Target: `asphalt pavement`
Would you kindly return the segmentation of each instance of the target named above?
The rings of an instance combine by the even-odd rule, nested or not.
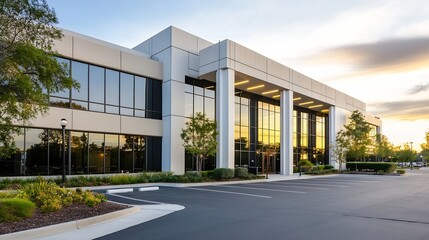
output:
[[[164,204],[178,204],[186,209],[98,238],[103,240],[118,239],[287,239],[336,239],[340,240],[369,239],[429,239],[429,209],[427,203],[429,199],[429,170],[421,169],[403,176],[338,175],[319,178],[284,181],[205,186],[177,187],[162,187],[157,191],[116,194],[115,199],[124,203],[130,203],[136,199]]]

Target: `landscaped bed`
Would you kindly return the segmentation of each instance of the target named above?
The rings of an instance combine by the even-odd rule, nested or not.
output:
[[[113,203],[109,202],[104,202],[93,208],[87,206],[83,204],[76,204],[65,207],[60,210],[53,212],[43,213],[42,211],[38,210],[35,211],[33,216],[29,218],[24,219],[20,221],[6,222],[0,223],[0,234],[4,234],[21,231],[62,223],[96,216],[120,210],[127,208],[128,206]]]

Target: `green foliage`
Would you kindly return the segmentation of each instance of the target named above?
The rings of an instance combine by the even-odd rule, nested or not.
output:
[[[217,168],[213,170],[213,178],[216,180],[226,180],[234,178],[234,169],[222,168]]]
[[[307,172],[313,169],[313,164],[308,160],[300,160],[299,163],[299,167],[300,167],[302,172]]]
[[[388,162],[349,162],[346,164],[346,168],[351,171],[356,171],[373,172],[377,172],[382,171],[385,173],[392,173],[396,168],[396,164]]]
[[[401,174],[405,174],[405,169],[397,169],[397,171],[396,169],[397,173],[403,175]]]
[[[344,125],[344,129],[339,131],[337,134],[336,141],[337,146],[339,147],[341,151],[346,151],[347,158],[358,160],[363,160],[367,152],[368,148],[371,144],[371,139],[369,134],[371,130],[370,125],[366,122],[363,114],[356,110],[354,110],[349,118],[351,123]]]
[[[323,168],[325,170],[334,169],[334,166],[330,165],[324,165]]]
[[[39,113],[45,113],[49,102],[48,93],[57,92],[69,88],[78,88],[79,84],[70,77],[66,66],[59,64],[53,56],[58,54],[52,50],[54,40],[61,39],[63,33],[52,25],[58,23],[54,11],[47,5],[45,0],[2,0],[0,4],[0,157],[10,156],[16,149],[14,142],[14,135],[19,133],[20,129],[11,125],[17,121],[21,125],[25,125]]]
[[[193,155],[196,161],[197,171],[202,171],[202,163],[206,158],[211,156],[215,156],[217,143],[216,139],[217,135],[216,127],[216,123],[211,121],[207,118],[205,114],[200,113],[196,113],[196,115],[189,120],[186,124],[185,129],[182,129],[182,133],[180,135],[184,143],[182,144],[187,152]]]
[[[338,170],[336,169],[326,169],[328,170],[314,171],[308,172],[305,174],[316,175],[321,175],[336,174],[338,173]]]
[[[385,135],[381,134],[377,134],[375,140],[375,152],[377,156],[383,160],[393,156],[394,155],[393,146],[388,140],[388,139]]]
[[[234,176],[235,178],[246,179],[257,179],[257,176],[253,174],[248,172],[248,168],[246,167],[238,167],[234,169]]]
[[[0,199],[0,222],[18,221],[22,219],[27,218],[32,216],[36,208],[35,204],[29,200],[16,198],[2,198],[4,199]]]
[[[412,161],[416,159],[416,151],[412,150],[409,144],[404,144],[403,147],[398,150],[396,154],[397,154],[397,159],[402,162],[408,162]]]
[[[90,206],[94,206],[106,200],[104,195],[97,194],[89,191],[77,191],[75,190],[62,188],[53,182],[46,181],[46,180],[40,177],[36,179],[36,182],[22,185],[20,188],[17,196],[20,198],[27,199],[33,202],[44,212],[49,212],[56,211],[62,208],[62,207],[70,205],[74,203],[84,203]],[[94,201],[94,198],[99,199]]]

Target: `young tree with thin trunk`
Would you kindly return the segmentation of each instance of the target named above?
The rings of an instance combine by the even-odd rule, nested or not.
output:
[[[0,0],[0,7],[0,158],[10,156],[16,148],[13,135],[20,133],[20,129],[12,124],[28,125],[30,119],[34,118],[38,113],[46,113],[49,103],[48,93],[58,92],[68,88],[76,88],[80,86],[70,77],[66,66],[58,63],[55,58],[56,53],[53,49],[54,40],[59,40],[63,36],[61,31],[52,25],[58,23],[54,10],[49,7],[45,0]]]
[[[186,128],[182,130],[181,137],[184,141],[183,145],[186,151],[193,156],[196,162],[196,168],[199,173],[202,169],[203,161],[211,156],[215,156],[216,152],[217,143],[216,139],[217,135],[216,127],[216,123],[209,120],[204,114],[200,113],[196,113],[196,115],[189,120],[186,124]]]

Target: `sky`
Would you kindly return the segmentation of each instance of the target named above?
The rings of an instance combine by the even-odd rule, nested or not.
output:
[[[308,1],[286,0],[154,0],[102,0],[47,0],[48,4],[55,9],[60,27],[126,47],[131,48],[166,28],[172,25],[214,43],[227,39],[234,41],[323,83],[361,100],[367,103],[367,111],[381,118],[383,122],[382,130],[392,143],[399,146],[413,141],[413,149],[420,150],[420,143],[424,142],[425,131],[429,129],[429,0],[316,0]]]

